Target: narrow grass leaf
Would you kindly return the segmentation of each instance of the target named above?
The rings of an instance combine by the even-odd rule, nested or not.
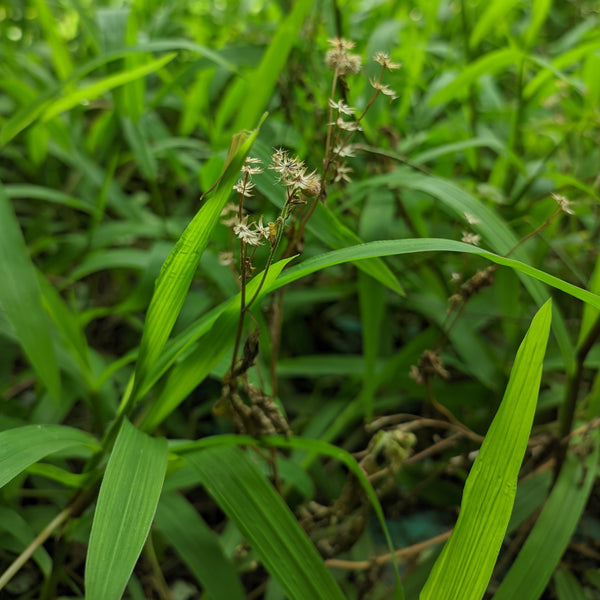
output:
[[[484,12],[479,18],[473,27],[469,41],[469,45],[474,49],[488,34],[497,29],[499,21],[503,22],[508,20],[508,14],[519,2],[519,0],[495,0],[486,3]]]
[[[365,258],[437,251],[456,252],[475,254],[500,265],[507,266],[564,292],[595,307],[600,309],[600,296],[578,287],[518,260],[506,258],[474,246],[459,241],[430,238],[423,239],[381,240],[326,253],[307,259],[300,264],[289,269],[272,284],[269,291],[275,290],[314,272],[327,267],[347,262],[351,262]]]
[[[555,592],[558,600],[587,600],[588,598],[581,584],[571,572],[564,569],[559,569],[554,575]]]
[[[0,506],[0,530],[6,531],[16,539],[21,545],[23,551],[35,538],[36,534],[33,529],[20,513],[12,509],[5,506]],[[50,556],[43,546],[37,548],[32,557],[39,567],[43,574],[47,577],[50,575],[52,568],[52,560]]]
[[[216,535],[187,500],[177,493],[162,494],[155,518],[156,526],[179,555],[212,600],[244,600],[245,594],[236,571],[232,564],[225,555]]]
[[[570,541],[587,502],[598,471],[598,464],[600,445],[597,430],[593,434],[593,444],[589,453],[584,457],[572,453],[568,454],[555,485],[538,519],[515,561],[493,597],[494,600],[539,600]]]
[[[121,598],[149,532],[161,491],[166,470],[168,450],[166,440],[152,438],[139,431],[124,419],[108,462],[99,493],[90,536],[85,572],[86,600],[117,600]]]
[[[493,51],[474,61],[468,65],[447,85],[436,91],[429,99],[429,104],[433,106],[439,104],[446,103],[457,98],[462,98],[466,97],[469,87],[477,81],[481,76],[496,73],[504,69],[517,63],[520,57],[520,53],[516,49],[510,48],[501,48],[501,49]]]
[[[547,18],[552,5],[552,0],[533,0],[533,4],[531,10],[531,18],[530,23],[525,34],[525,43],[527,48],[530,48],[535,42],[538,36],[540,30]]]
[[[60,84],[41,93],[33,94],[35,99],[15,112],[3,125],[0,131],[0,145],[4,145],[34,121],[55,101],[57,97],[65,94],[68,87],[94,70],[114,61],[130,55],[179,50],[185,50],[202,55],[230,71],[236,72],[235,66],[215,52],[206,47],[188,40],[180,39],[164,39],[121,48],[110,52],[106,52],[84,63],[75,69],[69,78]]]
[[[88,214],[93,214],[94,210],[94,206],[86,202],[57,190],[52,189],[44,186],[31,184],[8,184],[4,186],[5,192],[8,198],[35,199],[72,208]]]
[[[35,269],[29,257],[27,248],[15,214],[1,184],[0,185],[0,303],[15,331],[20,344],[39,377],[55,401],[59,402],[61,385],[59,369],[54,349],[49,320],[43,308],[41,294]]]
[[[456,526],[435,565],[420,596],[421,600],[480,600],[485,592],[508,525],[515,498],[518,475],[527,445],[535,411],[542,371],[543,360],[549,335],[551,319],[551,303],[549,300],[536,314],[517,354],[503,400],[487,434],[465,484],[461,508]]]
[[[122,129],[142,174],[147,179],[151,181],[156,181],[158,170],[156,159],[152,153],[142,125],[142,121],[133,121],[130,117],[126,116],[121,118]]]
[[[348,246],[352,246],[362,243],[361,238],[344,224],[325,206],[320,201],[308,224],[308,229],[313,233],[323,242],[334,249],[341,249]],[[383,261],[374,258],[356,266],[362,271],[375,279],[399,295],[405,295],[403,287],[391,270]]]
[[[31,0],[35,9],[36,18],[40,23],[44,33],[46,41],[50,47],[51,51],[52,61],[57,74],[60,79],[66,79],[74,68],[70,57],[70,53],[63,41],[57,27],[57,21],[49,8],[49,4],[44,0]]]
[[[62,335],[64,345],[68,348],[71,355],[78,363],[82,380],[86,382],[91,389],[93,378],[91,366],[89,349],[82,324],[79,318],[72,312],[58,292],[46,279],[43,275],[39,274],[38,279],[41,289],[43,305],[58,330]]]
[[[258,444],[273,447],[293,449],[300,449],[308,451],[312,457],[319,455],[328,456],[344,464],[356,477],[371,503],[381,526],[393,562],[396,578],[395,600],[400,600],[404,598],[402,586],[394,556],[394,548],[381,505],[377,496],[368,478],[354,457],[345,450],[321,440],[301,438],[303,437],[264,436],[257,438],[245,435],[220,435],[210,437],[194,442],[181,444],[174,450],[179,454],[187,458],[188,453],[193,453],[201,449],[236,445],[240,446],[245,445],[251,446]]]
[[[108,91],[157,71],[174,59],[177,53],[170,53],[162,57],[150,61],[134,68],[122,71],[104,78],[86,87],[65,93],[66,94],[50,103],[43,111],[40,119],[44,122],[48,121],[62,112],[69,110],[80,104],[83,101],[90,101],[97,98]]]
[[[252,127],[266,109],[268,102],[272,95],[278,78],[287,61],[288,57],[306,17],[313,4],[312,0],[299,0],[293,4],[292,9],[281,23],[264,54],[260,64],[254,72],[248,74],[247,78],[236,85],[234,95],[221,105],[216,119],[217,123],[224,123],[235,113],[234,130],[246,129]]]
[[[32,464],[53,453],[73,448],[81,449],[81,447],[98,448],[98,442],[94,437],[82,431],[69,427],[58,425],[29,425],[7,430],[0,433],[0,488]]]
[[[210,235],[229,196],[234,182],[258,132],[258,128],[249,133],[239,133],[233,137],[223,173],[215,191],[198,212],[186,229],[165,261],[155,285],[155,290],[146,317],[135,374],[135,386],[132,393],[132,402],[137,401],[136,395],[143,385],[144,380],[152,370],[155,363],[160,356],[182,307],[200,258],[209,241]]]
[[[313,545],[299,525],[290,510],[246,453],[239,448],[231,446],[222,446],[188,454],[184,458],[200,474],[204,486],[231,520],[248,540],[269,572],[278,582],[290,600],[343,600],[343,595]]]

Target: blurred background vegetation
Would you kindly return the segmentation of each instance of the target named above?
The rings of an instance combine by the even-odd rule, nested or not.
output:
[[[338,95],[360,111],[367,105],[379,67],[370,57],[385,51],[403,67],[384,76],[398,98],[379,97],[361,122],[348,181],[330,182],[326,204],[308,224],[304,258],[362,241],[411,238],[467,239],[496,253],[513,257],[594,293],[599,293],[600,37],[597,1],[483,0],[161,1],[13,0],[0,6],[0,181],[16,215],[55,322],[51,335],[62,375],[61,402],[53,402],[51,385],[30,364],[4,311],[0,311],[0,429],[36,422],[71,425],[101,436],[112,419],[132,373],[148,305],[163,262],[221,172],[232,134],[255,127],[264,111],[269,112],[251,154],[267,163],[275,148],[284,147],[318,171],[323,163],[332,75],[323,62],[330,37],[353,39],[364,63],[362,71],[339,82]],[[548,290],[509,269],[498,268],[490,285],[469,295],[459,287],[489,263],[474,255],[426,252],[384,259],[405,294],[349,264],[321,271],[287,288],[277,365],[278,397],[296,435],[332,442],[354,453],[364,452],[376,428],[364,424],[375,417],[388,427],[419,418],[437,421],[414,428],[413,455],[380,491],[388,523],[398,549],[435,537],[453,527],[468,469],[500,402],[518,345]],[[522,475],[537,474],[520,509],[489,591],[495,590],[548,494],[556,439],[599,415],[598,346],[581,357],[575,351],[597,318],[597,311],[559,292],[553,294],[555,313],[532,440]],[[579,527],[543,597],[562,599],[572,585],[581,599],[600,595],[600,526],[596,483]],[[219,224],[203,256],[173,334],[181,333],[210,309],[238,292],[238,279],[218,258],[230,245],[230,231]],[[232,422],[212,414],[231,356],[225,356],[156,430],[167,437],[191,440],[233,430]],[[280,466],[290,505],[307,519],[306,504],[333,505],[349,481],[340,465],[308,460],[298,451]],[[4,500],[38,531],[67,499],[63,486],[33,473],[5,489]],[[386,551],[374,522],[345,534],[315,525],[314,538],[324,556],[361,560]],[[371,569],[340,570],[339,578],[349,598],[384,597],[390,573],[375,563]],[[200,587],[162,538],[155,542],[168,586],[177,598],[198,597]],[[282,197],[270,172],[257,177],[257,194],[246,203],[251,214],[273,221]],[[409,556],[404,571],[408,597],[416,598],[436,556],[434,547]],[[264,571],[237,555],[248,597],[280,597]],[[261,352],[252,379],[270,391],[271,347],[265,320],[268,301],[255,314],[261,326]],[[32,567],[1,592],[6,599],[39,597],[40,577]],[[445,376],[418,383],[411,368],[431,348],[443,358]],[[70,582],[79,581],[84,557],[79,533],[63,552]],[[202,491],[187,494],[217,532],[224,530],[223,516]],[[131,597],[160,597],[143,563],[134,579]],[[0,563],[23,548],[7,532],[0,537]],[[574,388],[579,407],[566,432],[564,414]],[[62,581],[43,593],[66,595],[78,587]],[[459,308],[449,309],[449,297],[463,293]],[[552,193],[570,202],[565,213]],[[148,394],[159,397],[163,379]],[[351,512],[341,513],[341,522],[350,524]],[[78,472],[77,460],[61,467]]]

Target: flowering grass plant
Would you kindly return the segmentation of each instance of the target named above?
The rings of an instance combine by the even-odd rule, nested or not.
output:
[[[600,410],[600,305],[598,125],[600,31],[594,2],[510,2],[318,3],[189,2],[49,3],[39,0],[0,8],[0,74],[0,441],[0,596],[9,599],[324,599],[519,600],[592,598],[600,594],[597,508]]]

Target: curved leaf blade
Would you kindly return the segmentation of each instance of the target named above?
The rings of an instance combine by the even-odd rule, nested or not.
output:
[[[59,98],[52,102],[46,107],[41,116],[41,121],[44,122],[48,121],[62,112],[72,109],[83,101],[89,101],[98,97],[108,91],[157,71],[175,58],[176,53],[170,53],[170,54],[148,62],[144,64],[128,70],[122,71],[104,78],[86,87],[75,90]]]
[[[0,433],[0,488],[28,467],[50,454],[60,451],[85,446],[92,448],[98,448],[98,442],[93,436],[77,429],[60,425],[29,425],[7,430]]]
[[[598,462],[600,454],[600,445],[598,432],[594,431],[591,451],[584,459],[569,452],[553,489],[537,521],[510,570],[494,595],[494,600],[511,600],[517,597],[521,600],[539,600],[569,543],[584,510],[598,472]]]
[[[551,301],[548,301],[537,313],[518,351],[502,403],[490,427],[466,482],[458,520],[453,532],[443,549],[420,595],[420,600],[479,600],[483,597],[507,529],[515,498],[518,475],[527,445],[534,417],[551,320]]]
[[[214,533],[187,500],[177,493],[169,493],[161,496],[156,515],[156,525],[199,581],[210,597],[216,600],[245,600],[245,594],[235,569],[224,553]]]
[[[353,261],[376,257],[436,251],[449,252],[460,252],[474,254],[503,266],[507,266],[566,293],[595,307],[600,309],[600,296],[583,289],[520,261],[504,257],[474,246],[457,241],[433,238],[420,238],[422,239],[382,240],[362,244],[322,254],[303,261],[300,265],[291,268],[282,275],[270,286],[269,291],[273,291],[305,276],[327,267]]]
[[[247,455],[239,447],[223,446],[186,454],[185,459],[199,474],[207,490],[252,545],[268,570],[278,582],[290,600],[343,600],[343,595],[314,547],[287,506]]]
[[[86,600],[120,600],[147,537],[161,492],[166,470],[168,452],[166,440],[153,438],[139,431],[125,419],[115,442],[100,489],[91,531],[85,571]]]
[[[13,326],[20,344],[40,379],[46,387],[55,401],[59,402],[61,384],[60,375],[47,316],[43,308],[42,297],[35,269],[31,261],[19,224],[2,185],[0,185],[0,302],[9,320]]]

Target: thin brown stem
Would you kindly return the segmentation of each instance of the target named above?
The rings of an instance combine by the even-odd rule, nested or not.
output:
[[[398,559],[407,559],[415,555],[420,553],[430,547],[441,544],[450,537],[452,530],[449,530],[441,534],[423,542],[398,550],[392,554],[388,554],[377,556],[370,560],[359,561],[355,561],[336,559],[329,559],[325,560],[325,564],[329,567],[350,570],[367,570],[375,566],[385,564],[392,561],[394,557]]]

